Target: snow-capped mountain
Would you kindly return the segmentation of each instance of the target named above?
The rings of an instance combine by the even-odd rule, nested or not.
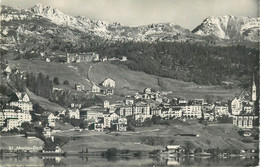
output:
[[[222,43],[223,39],[230,40],[244,40],[256,42],[258,40],[259,18],[237,17],[232,16],[214,17],[209,17],[199,26],[191,32],[187,29],[181,27],[173,22],[130,27],[121,25],[118,23],[110,23],[102,21],[90,19],[84,16],[70,16],[57,9],[40,4],[38,4],[28,9],[23,9],[6,6],[1,6],[1,26],[2,44],[9,47],[12,46],[16,47],[19,46],[24,48],[37,47],[43,47],[55,45],[58,43],[62,43],[65,45],[69,45],[68,43],[75,45],[93,45],[93,43],[120,41],[140,41],[155,42],[159,41],[172,42],[201,42],[213,44],[217,41]],[[31,43],[35,45],[30,45]]]
[[[258,35],[259,28],[260,18],[240,17],[232,16],[228,15],[230,16],[226,16],[214,17],[212,16],[205,19],[199,26],[195,28],[192,32],[198,35],[206,36],[209,35],[214,35],[217,37],[224,39],[229,39],[234,40],[243,39],[251,41],[255,41],[255,42],[259,40],[259,33]]]
[[[95,35],[105,39],[114,40],[120,40],[127,41],[131,40],[138,41],[156,41],[160,40],[171,41],[181,41],[194,35],[190,31],[179,26],[173,23],[151,24],[151,25],[135,27],[123,26],[118,23],[110,23],[102,21],[95,20],[80,16],[71,16],[64,13],[57,9],[47,6],[41,4],[37,4],[31,8],[25,10],[3,6],[3,8],[9,8],[10,11],[8,13],[5,9],[3,14],[2,20],[7,22],[20,20],[24,20],[28,21],[36,18],[43,21],[47,20],[59,26],[81,31],[85,33]]]

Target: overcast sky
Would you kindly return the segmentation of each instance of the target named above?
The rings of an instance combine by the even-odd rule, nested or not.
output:
[[[124,25],[128,25],[132,26],[137,25],[144,25],[154,23],[173,22],[183,27],[191,30],[201,23],[207,16],[217,16],[230,15],[241,16],[258,17],[258,0],[2,0],[2,4],[11,6],[15,6],[23,8],[28,8],[38,3],[41,3],[58,9],[65,13],[75,16],[79,15],[88,17],[94,19],[111,22],[118,22]]]

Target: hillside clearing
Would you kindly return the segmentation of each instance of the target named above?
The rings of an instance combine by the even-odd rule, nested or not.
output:
[[[189,99],[194,98],[204,98],[207,96],[212,96],[217,99],[221,99],[225,100],[233,98],[241,90],[235,89],[225,89],[219,86],[201,86],[196,84],[192,82],[185,82],[173,79],[168,78],[164,78],[152,75],[147,74],[142,72],[133,71],[126,67],[122,65],[111,64],[110,62],[88,63],[82,63],[68,64],[58,63],[52,62],[48,63],[44,61],[30,60],[23,60],[9,60],[9,64],[13,66],[22,71],[32,72],[36,74],[40,72],[50,76],[52,78],[58,76],[61,84],[56,87],[71,89],[69,90],[74,90],[74,83],[80,83],[84,84],[86,90],[90,90],[93,82],[96,84],[100,84],[103,80],[109,77],[116,81],[116,89],[119,94],[124,94],[126,95],[130,93],[139,92],[148,87],[152,88],[156,90],[169,91],[173,92],[172,96],[179,97],[184,97]],[[61,83],[65,80],[68,80],[70,84],[69,88]],[[161,86],[158,82],[158,78],[160,78]]]

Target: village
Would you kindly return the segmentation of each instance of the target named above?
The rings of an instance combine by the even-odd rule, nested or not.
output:
[[[201,98],[188,99],[176,97],[170,99],[167,95],[174,93],[170,91],[157,91],[150,88],[144,88],[142,91],[122,97],[114,94],[115,89],[117,89],[116,81],[111,78],[106,78],[100,83],[93,83],[91,90],[86,90],[83,84],[79,83],[75,84],[75,91],[94,94],[96,98],[101,99],[98,104],[88,107],[84,107],[79,103],[71,103],[69,107],[63,110],[53,111],[45,111],[41,114],[35,113],[33,104],[27,92],[16,92],[13,98],[7,103],[3,105],[0,114],[0,124],[2,133],[16,133],[23,132],[26,138],[39,138],[45,141],[49,140],[54,142],[56,133],[62,133],[62,130],[56,128],[60,121],[73,126],[73,128],[64,131],[75,131],[80,132],[84,130],[96,132],[116,132],[125,133],[135,131],[135,126],[149,126],[149,122],[156,119],[165,120],[173,120],[184,122],[192,120],[200,123],[207,124],[211,123],[215,124],[219,122],[233,124],[234,127],[240,128],[243,136],[251,136],[251,130],[257,126],[258,118],[256,114],[254,103],[257,98],[255,81],[253,81],[251,88],[251,93],[247,93],[243,91],[236,97],[229,101],[214,101],[210,102]],[[43,131],[25,131],[25,126],[34,127],[40,127]],[[2,73],[7,76],[13,71],[8,65]],[[57,145],[51,149],[55,153],[62,153],[61,149]],[[174,134],[177,136],[198,136],[198,134]],[[52,153],[47,149],[42,149],[43,152]],[[92,62],[96,60],[96,55],[94,55]],[[68,64],[72,61],[78,61],[69,59]],[[176,148],[176,146],[168,146]]]

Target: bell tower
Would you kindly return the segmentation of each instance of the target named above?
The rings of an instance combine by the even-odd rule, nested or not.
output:
[[[256,89],[255,78],[253,74],[252,90],[252,95],[251,99],[254,103],[256,100],[256,96],[257,98],[256,93]]]

